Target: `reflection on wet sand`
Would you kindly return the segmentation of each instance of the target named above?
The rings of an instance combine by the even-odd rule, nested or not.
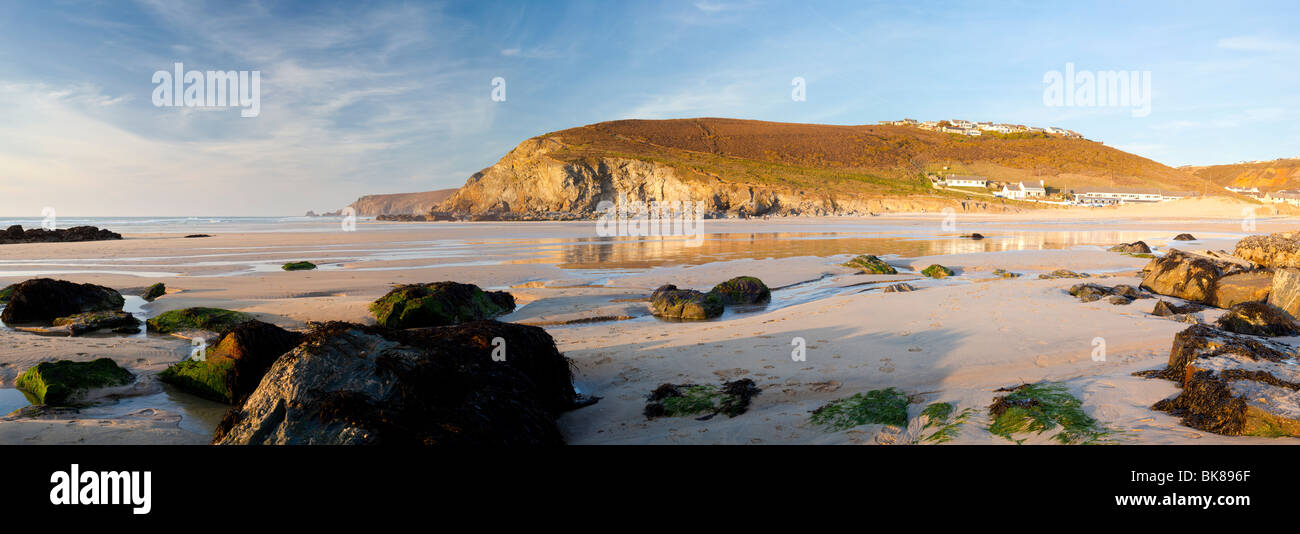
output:
[[[639,269],[669,265],[700,264],[719,261],[814,256],[823,257],[846,254],[896,255],[906,257],[1027,250],[1065,249],[1083,246],[1109,246],[1123,242],[1164,239],[1166,233],[1119,231],[1018,231],[986,236],[978,241],[955,234],[911,237],[866,237],[859,234],[831,233],[733,233],[709,234],[701,241],[679,236],[589,238],[574,240],[558,240],[553,244],[542,243],[534,257],[511,260],[508,263],[529,263],[552,264],[569,269]]]

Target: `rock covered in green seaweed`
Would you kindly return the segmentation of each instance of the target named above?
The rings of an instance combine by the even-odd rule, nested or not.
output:
[[[722,314],[724,305],[721,297],[713,293],[704,293],[699,291],[678,289],[675,285],[668,284],[657,288],[651,296],[651,308],[654,315],[671,319],[694,320],[702,320],[716,318]]]
[[[515,309],[514,297],[510,293],[502,291],[484,291],[475,285],[445,281],[433,283],[397,286],[384,296],[372,303],[370,309],[379,324],[391,328],[409,328],[450,325],[468,321],[487,319],[511,312]]]
[[[771,301],[771,292],[767,285],[758,278],[750,276],[738,276],[714,286],[709,293],[716,295],[720,298],[724,305],[732,305],[737,304],[744,305],[765,304]]]
[[[80,362],[65,360],[40,363],[22,373],[16,381],[16,386],[31,395],[39,404],[54,405],[66,405],[74,403],[83,398],[87,392],[93,389],[128,385],[134,380],[134,375],[109,358],[100,358],[89,362]]]
[[[897,274],[897,270],[876,256],[872,255],[859,255],[846,262],[844,266],[858,269],[865,273],[872,274]]]

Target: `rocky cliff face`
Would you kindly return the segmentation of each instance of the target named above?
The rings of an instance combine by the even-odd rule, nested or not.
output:
[[[770,215],[865,215],[892,212],[924,212],[952,208],[958,211],[979,212],[1021,211],[999,203],[957,199],[938,196],[870,196],[818,191],[803,191],[776,185],[747,184],[713,177],[706,179],[683,179],[674,167],[653,161],[610,155],[578,159],[553,157],[557,153],[570,148],[560,136],[548,136],[526,140],[491,167],[474,174],[462,188],[434,210],[473,216],[496,214],[545,218],[549,215],[574,214],[585,217],[597,215],[600,201],[617,202],[622,194],[628,202],[677,201],[703,202],[709,216]]]
[[[349,206],[355,208],[357,216],[406,215],[425,214],[455,193],[457,189],[445,189],[425,192],[392,194],[369,195],[361,197]]]

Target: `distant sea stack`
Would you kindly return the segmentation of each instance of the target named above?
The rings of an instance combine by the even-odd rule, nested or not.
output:
[[[121,234],[91,226],[80,226],[63,229],[48,230],[43,228],[25,229],[20,225],[13,225],[0,233],[0,244],[27,243],[96,241],[103,240],[122,240]]]
[[[471,176],[465,185],[430,211],[471,220],[527,220],[595,217],[600,201],[615,201],[622,195],[632,202],[669,201],[701,201],[707,217],[738,217],[808,215],[870,215],[892,212],[933,212],[949,208],[969,212],[1013,212],[1040,206],[1007,201],[986,195],[936,190],[927,175],[951,172],[950,166],[998,181],[1045,180],[1049,186],[1139,186],[1178,190],[1203,190],[1205,180],[1165,165],[1084,139],[1044,135],[990,135],[975,137],[890,125],[852,126],[777,123],[747,120],[705,118],[698,119],[610,121],[551,133],[525,140],[494,165]]]

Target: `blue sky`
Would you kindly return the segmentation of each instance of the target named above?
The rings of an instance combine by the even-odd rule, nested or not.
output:
[[[1175,166],[1300,156],[1300,23],[1300,8],[1293,3],[1149,2],[796,2],[717,0],[662,2],[181,2],[166,0],[114,2],[65,0],[0,3],[0,95],[8,104],[0,115],[0,216],[36,216],[48,205],[64,216],[127,215],[278,215],[339,208],[362,194],[419,191],[458,186],[528,136],[613,119],[717,116],[795,122],[862,124],[894,118],[987,120],[1070,128],[1099,141]],[[196,70],[259,70],[262,76],[261,115],[242,119],[238,111],[153,106],[151,76],[179,61]],[[1044,74],[1068,64],[1080,70],[1150,71],[1152,81],[1151,114],[1140,118],[1124,107],[1050,107],[1043,105]],[[790,99],[793,77],[807,80],[807,101]],[[492,78],[506,79],[506,102],[491,101]]]

